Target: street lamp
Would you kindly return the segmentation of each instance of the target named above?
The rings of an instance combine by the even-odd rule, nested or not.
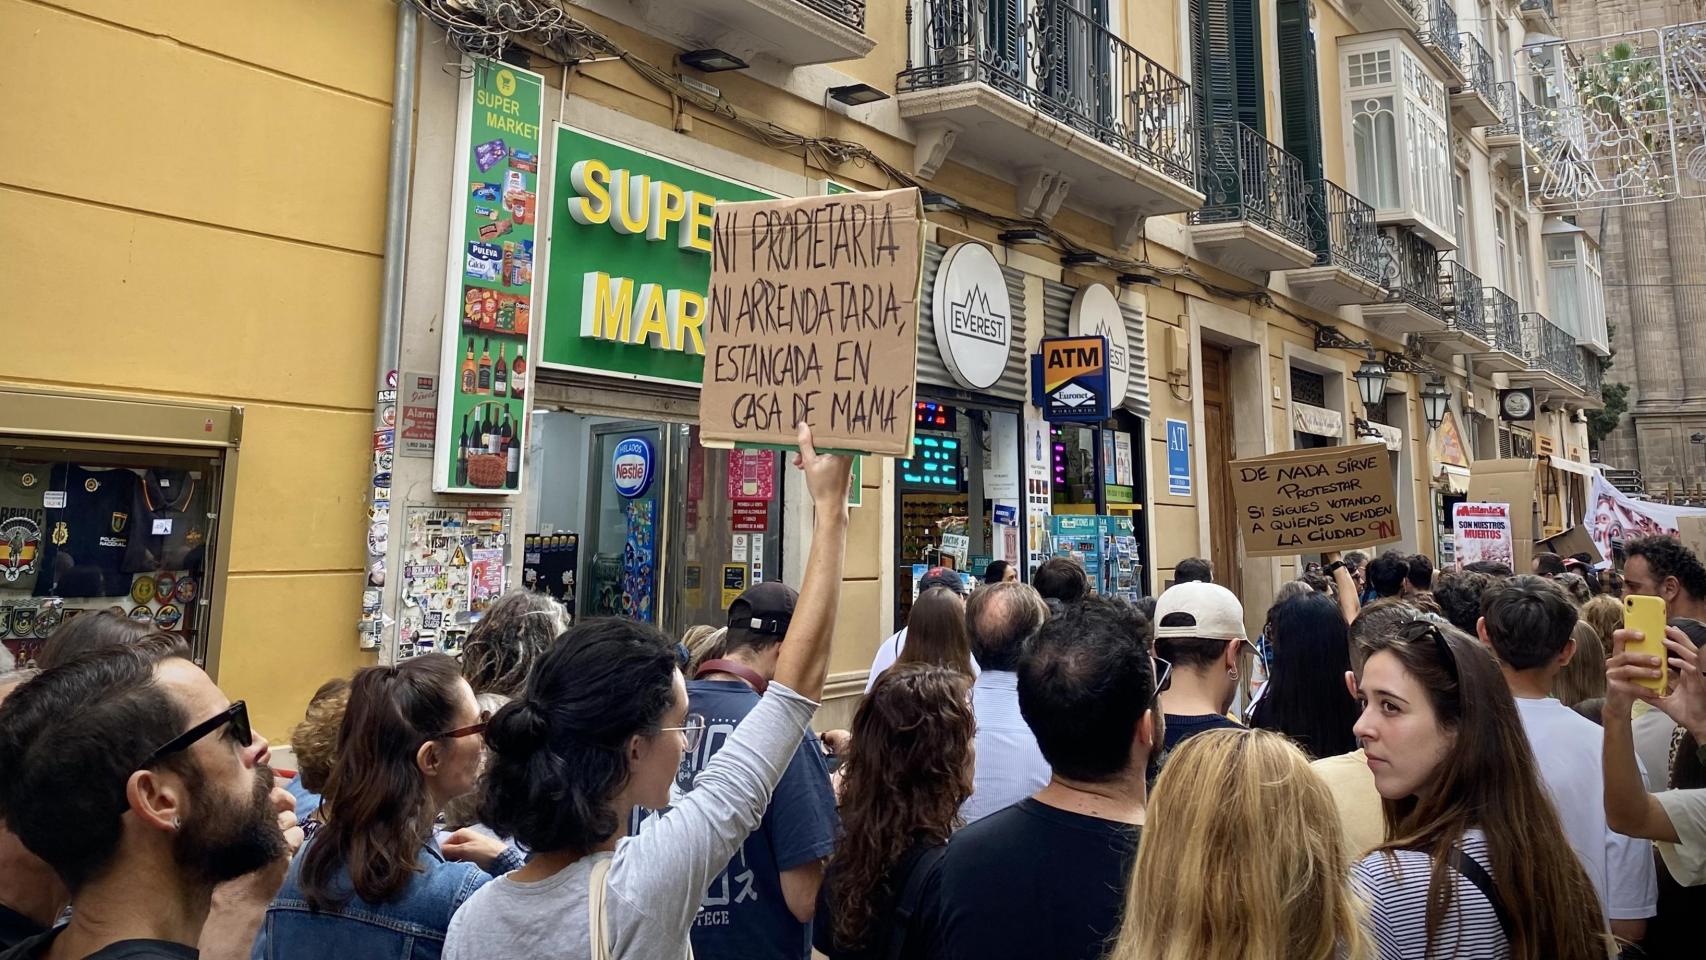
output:
[[[1354,375],[1358,386],[1359,393],[1365,408],[1371,408],[1383,403],[1390,375],[1386,367],[1376,359],[1371,349]]]
[[[1425,419],[1431,429],[1438,429],[1443,422],[1447,413],[1451,395],[1442,378],[1436,375],[1423,389],[1421,395]]]

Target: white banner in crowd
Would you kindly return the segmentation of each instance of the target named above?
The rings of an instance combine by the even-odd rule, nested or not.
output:
[[[1588,511],[1583,523],[1601,554],[1609,560],[1612,556],[1612,541],[1624,542],[1642,537],[1656,535],[1680,536],[1680,519],[1687,517],[1706,517],[1706,508],[1682,507],[1633,499],[1610,484],[1603,475],[1595,475],[1590,492]]]

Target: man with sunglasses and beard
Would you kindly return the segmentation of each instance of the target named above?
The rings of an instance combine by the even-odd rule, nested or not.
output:
[[[217,886],[261,874],[261,881],[278,875],[291,843],[275,805],[267,741],[251,731],[244,703],[231,704],[208,677],[179,651],[125,645],[93,652],[41,675],[13,692],[0,709],[0,816],[28,849],[50,865],[72,893],[72,918],[68,924],[23,942],[0,955],[0,960],[195,960]]]

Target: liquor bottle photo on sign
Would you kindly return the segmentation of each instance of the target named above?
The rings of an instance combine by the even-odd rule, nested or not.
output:
[[[462,87],[451,224],[451,260],[446,285],[446,314],[460,319],[446,326],[441,367],[442,381],[453,388],[440,391],[434,489],[440,492],[513,493],[519,489],[525,440],[527,376],[531,340],[538,213],[543,77],[501,63],[474,59]]]

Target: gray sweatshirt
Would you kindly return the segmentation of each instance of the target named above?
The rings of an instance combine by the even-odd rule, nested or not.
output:
[[[483,886],[453,915],[443,952],[443,960],[586,960],[592,955],[588,915],[588,887],[591,869],[601,858],[613,857],[607,878],[606,908],[612,960],[675,960],[689,955],[689,933],[706,889],[760,822],[774,790],[799,745],[817,704],[774,682],[764,696],[694,779],[694,787],[638,835],[620,839],[614,852],[587,856],[543,881],[520,882],[506,876]]]

